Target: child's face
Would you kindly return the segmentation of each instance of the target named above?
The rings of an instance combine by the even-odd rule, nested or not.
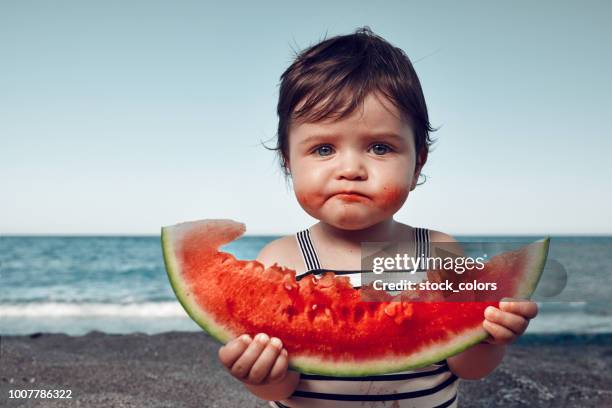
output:
[[[358,108],[349,116],[339,121],[331,119],[316,123],[295,123],[289,131],[289,153],[288,164],[296,196],[303,209],[313,217],[341,229],[352,230],[364,229],[388,219],[401,208],[411,190],[415,187],[421,166],[417,166],[413,131],[410,125],[401,119],[400,113],[391,102],[379,94],[370,94],[365,98],[363,111]]]

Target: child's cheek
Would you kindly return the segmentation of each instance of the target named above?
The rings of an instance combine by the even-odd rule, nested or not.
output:
[[[408,195],[409,190],[406,186],[388,185],[384,185],[381,192],[377,197],[377,203],[380,209],[397,209],[401,207],[405,201]]]
[[[325,200],[324,196],[320,194],[312,193],[300,192],[296,192],[296,197],[301,206],[304,208],[316,209],[321,207]]]

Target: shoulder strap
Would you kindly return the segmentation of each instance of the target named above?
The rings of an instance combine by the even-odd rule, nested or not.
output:
[[[300,251],[306,267],[306,272],[317,269],[321,269],[319,258],[315,250],[310,234],[309,229],[305,229],[296,233],[296,239],[299,245]]]
[[[415,259],[419,259],[419,269],[423,269],[422,264],[424,262],[424,258],[428,258],[430,255],[430,233],[428,229],[424,228],[414,228],[415,248]]]
[[[321,269],[320,261],[311,238],[309,228],[296,233],[296,239],[306,268],[305,272]],[[415,250],[415,258],[426,258],[430,256],[430,233],[429,229],[423,228],[414,228]]]

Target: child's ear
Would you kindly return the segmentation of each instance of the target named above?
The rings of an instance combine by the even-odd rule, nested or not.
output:
[[[412,183],[410,190],[411,192],[415,188],[418,182],[419,176],[420,178],[421,171],[426,162],[428,157],[428,153],[427,149],[421,149],[421,152],[417,155],[416,160],[415,170],[414,171]]]

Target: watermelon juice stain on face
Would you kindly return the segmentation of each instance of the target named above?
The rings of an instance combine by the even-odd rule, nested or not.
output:
[[[363,229],[388,219],[401,208],[418,175],[414,142],[414,134],[410,124],[400,118],[399,111],[385,98],[377,94],[370,94],[365,98],[363,109],[357,109],[347,117],[340,120],[327,119],[316,123],[299,123],[292,126],[289,133],[289,154],[288,161],[294,189],[298,202],[307,213],[317,219],[339,228],[352,230]]]
[[[377,201],[381,207],[386,208],[395,208],[399,209],[403,204],[407,198],[409,193],[409,189],[405,186],[398,186],[391,185],[383,187],[381,194],[377,197]]]

